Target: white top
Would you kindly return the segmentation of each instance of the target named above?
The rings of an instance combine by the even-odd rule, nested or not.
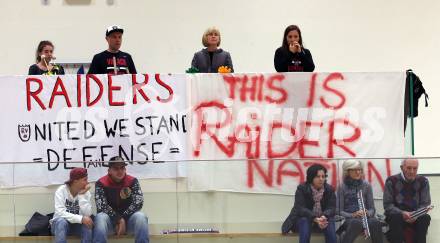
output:
[[[56,190],[54,199],[55,205],[55,209],[54,216],[50,223],[57,218],[62,218],[66,219],[69,223],[82,223],[82,216],[90,216],[92,213],[91,198],[91,194],[88,190],[85,194],[79,194],[75,197],[72,196],[69,189],[67,185],[62,185]]]

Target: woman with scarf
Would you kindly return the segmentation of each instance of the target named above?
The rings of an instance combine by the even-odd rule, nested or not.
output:
[[[299,243],[309,243],[312,230],[313,231],[321,232],[324,234],[326,243],[336,243],[336,238],[334,218],[336,205],[336,197],[334,191],[330,185],[326,183],[327,171],[325,167],[319,164],[314,164],[307,169],[307,175],[305,183],[298,185],[295,195],[295,203],[289,216],[283,224],[282,231],[285,234],[292,230],[299,233]]]
[[[371,239],[373,243],[383,243],[383,236],[380,222],[375,217],[375,209],[372,188],[370,184],[367,181],[363,180],[363,166],[361,162],[357,160],[346,160],[343,164],[343,182],[339,187],[337,191],[338,213],[345,218],[345,220],[342,226],[345,231],[342,237],[342,243],[352,243],[364,230],[362,222],[362,216],[364,213],[359,207],[358,198],[357,194],[361,189],[364,203],[365,212],[368,219],[368,223]]]

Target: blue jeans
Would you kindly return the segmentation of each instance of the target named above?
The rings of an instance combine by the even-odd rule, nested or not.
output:
[[[75,224],[69,223],[66,219],[62,218],[57,218],[52,221],[51,229],[52,233],[55,237],[55,242],[58,243],[67,243],[66,236],[71,235],[76,235],[81,236],[81,243],[88,243],[92,242],[92,229],[88,228],[86,225],[80,224]]]
[[[127,231],[130,234],[134,234],[135,238],[135,243],[149,243],[148,218],[141,212],[137,212],[130,216],[130,217],[126,223]],[[107,242],[107,237],[109,234],[113,234],[116,232],[114,231],[115,225],[111,221],[110,217],[105,213],[102,212],[97,214],[95,218],[95,222],[93,242],[96,243],[103,243]]]
[[[299,234],[299,243],[309,243],[311,235],[312,229],[316,230],[323,233],[325,237],[325,242],[328,243],[336,243],[336,238],[335,225],[334,220],[330,219],[329,220],[328,225],[325,229],[321,229],[314,227],[313,227],[311,219],[305,217],[301,217],[297,222],[297,227]]]

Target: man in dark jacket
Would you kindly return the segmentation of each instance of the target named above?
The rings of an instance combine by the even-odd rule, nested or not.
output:
[[[97,181],[95,185],[95,197],[97,212],[98,213],[95,220],[94,237],[93,242],[99,243],[102,242],[107,242],[107,235],[114,231],[118,236],[128,233],[134,233],[136,243],[149,243],[148,221],[145,215],[141,211],[143,204],[143,195],[141,188],[137,179],[126,174],[126,165],[122,158],[118,156],[110,159],[108,174]]]
[[[426,237],[431,218],[428,213],[416,218],[412,217],[413,212],[431,205],[431,200],[429,186],[429,182],[426,177],[417,175],[418,166],[419,164],[417,159],[413,158],[409,158],[402,161],[401,167],[402,173],[391,176],[386,180],[384,189],[383,202],[386,218],[390,229],[388,235],[390,243],[402,243],[404,240],[404,228],[409,226],[414,229],[415,233],[414,239],[418,239],[414,242],[421,243],[426,243]]]
[[[300,236],[300,243],[309,243],[312,229],[324,233],[326,239],[326,243],[336,243],[336,238],[334,218],[336,207],[336,197],[333,189],[330,185],[326,183],[327,171],[325,167],[319,164],[315,164],[308,168],[306,183],[298,185],[295,195],[295,199],[294,206],[289,216],[283,224],[282,229],[283,234],[287,233],[291,230],[298,231]]]
[[[134,63],[130,54],[120,51],[120,49],[122,42],[122,36],[124,31],[120,26],[115,25],[113,26],[109,26],[106,30],[106,40],[108,44],[108,49],[94,56],[89,69],[88,74],[115,74],[113,75],[124,74],[137,73]]]

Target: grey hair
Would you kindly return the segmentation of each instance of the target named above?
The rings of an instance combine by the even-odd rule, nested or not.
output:
[[[407,160],[417,160],[418,162],[418,159],[414,156],[409,156],[407,157],[402,159],[401,162],[401,166],[403,166]]]
[[[342,166],[343,170],[343,177],[345,178],[348,174],[348,170],[351,169],[357,168],[361,168],[363,172],[363,165],[362,161],[354,159],[349,159],[344,161]]]

